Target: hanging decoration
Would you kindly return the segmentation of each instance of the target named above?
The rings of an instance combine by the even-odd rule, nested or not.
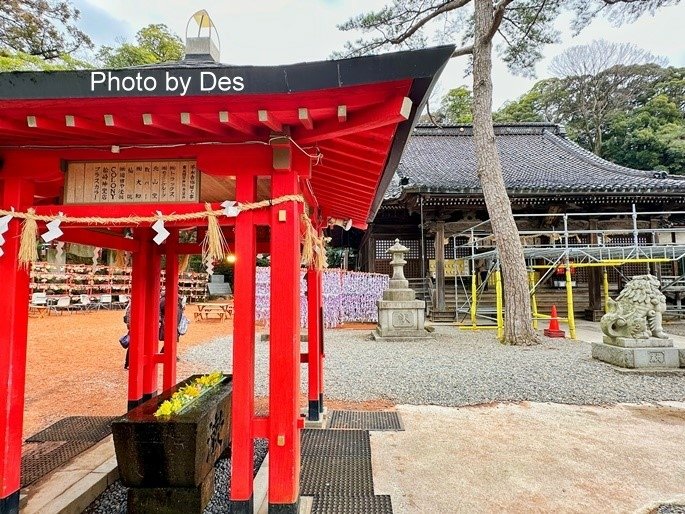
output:
[[[157,233],[153,238],[153,240],[157,245],[161,245],[168,237],[171,233],[164,227],[164,221],[162,213],[160,211],[156,211],[159,219],[152,225],[152,229]]]
[[[7,232],[9,228],[9,223],[12,218],[12,214],[7,214],[7,215],[0,217],[0,255],[1,257],[4,253],[2,249],[2,245],[6,242],[5,241],[3,234]],[[14,211],[13,207],[11,211]]]
[[[61,211],[56,218],[46,224],[47,232],[41,235],[41,237],[47,244],[63,235],[63,231],[59,228],[62,220],[63,213]]]
[[[60,263],[62,262],[62,257],[64,253],[64,249],[65,243],[61,241],[58,241],[56,245],[56,260],[59,264]]]
[[[24,218],[22,226],[18,259],[21,266],[27,269],[31,263],[38,260],[38,255],[36,242],[38,230],[37,221],[35,214],[35,209],[29,208]],[[15,213],[14,216],[17,216],[21,213]],[[52,217],[50,219],[46,221],[52,221]]]
[[[52,240],[62,235],[60,223],[70,224],[102,226],[111,225],[137,225],[145,223],[174,222],[207,219],[207,232],[203,244],[203,261],[211,260],[216,261],[224,258],[227,251],[226,242],[216,217],[223,215],[233,217],[244,211],[266,208],[289,202],[305,203],[302,195],[285,195],[280,197],[253,203],[239,203],[227,201],[222,204],[224,208],[215,211],[209,203],[205,203],[205,210],[181,214],[159,214],[152,216],[98,217],[88,217],[66,216],[61,213],[56,217],[52,215],[37,215],[34,208],[29,208],[25,213],[0,209],[0,215],[23,220],[18,259],[21,266],[27,268],[38,259],[36,244],[38,230],[37,221],[46,222],[49,231],[44,235]],[[311,225],[311,220],[305,215],[304,245],[307,249],[307,258],[303,260],[305,265],[312,265],[321,270],[325,265],[325,252],[323,242]]]
[[[383,291],[388,288],[390,277],[385,274],[379,274],[348,271],[337,269],[325,269],[322,274],[323,315],[324,327],[333,328],[347,322],[377,322],[378,317],[377,301],[382,298]],[[256,267],[255,311],[256,319],[268,322],[270,314],[270,267]],[[308,319],[307,314],[308,304],[306,292],[307,288],[306,274],[305,270],[301,270],[300,281],[300,301],[301,327],[306,327]]]
[[[205,203],[205,207],[207,212],[207,230],[202,245],[202,253],[204,261],[216,261],[223,260],[226,253],[227,244],[218,222],[217,217],[217,212],[224,212],[222,211],[213,211],[210,203]]]
[[[239,205],[238,207],[237,202],[233,201],[227,201],[222,202],[221,206],[224,207],[224,212],[225,216],[230,217],[235,217],[239,214],[240,210]]]
[[[94,274],[96,269],[99,259],[101,252],[102,249],[98,247],[94,247],[93,249],[92,264],[92,269]]]
[[[325,239],[323,235],[319,236],[306,212],[302,214],[302,219],[304,234],[301,260],[304,265],[310,266],[316,269],[324,269],[328,267],[325,248]]]
[[[207,258],[204,262],[206,262],[205,263],[207,274],[210,278],[213,273],[214,267],[212,259]]]

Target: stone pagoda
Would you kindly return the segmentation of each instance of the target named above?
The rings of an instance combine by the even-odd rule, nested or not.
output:
[[[393,275],[390,280],[389,288],[383,292],[383,299],[377,302],[378,310],[378,324],[373,334],[374,339],[378,340],[391,339],[409,339],[429,337],[429,333],[424,329],[425,302],[415,298],[415,292],[410,288],[404,274],[404,266],[406,262],[404,255],[408,252],[408,248],[400,244],[397,238],[394,245],[386,251],[393,255],[390,263],[393,268]]]

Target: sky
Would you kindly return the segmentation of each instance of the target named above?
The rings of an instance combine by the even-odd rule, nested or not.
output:
[[[93,38],[96,45],[113,45],[122,40],[133,41],[137,29],[152,23],[164,23],[174,32],[184,38],[188,21],[195,10],[205,8],[217,26],[221,47],[221,61],[228,64],[273,65],[327,59],[333,51],[342,50],[345,41],[359,36],[337,30],[336,26],[356,14],[379,8],[386,4],[385,0],[208,0],[200,3],[182,0],[71,0],[81,11],[81,28]],[[632,24],[614,27],[607,20],[597,19],[574,38],[569,28],[570,16],[560,17],[556,28],[562,32],[562,43],[544,48],[545,59],[536,66],[537,79],[549,77],[548,66],[554,56],[571,46],[583,44],[602,38],[612,42],[631,43],[667,59],[671,66],[685,66],[685,45],[680,44],[685,16],[685,4],[661,9],[654,17],[647,15]],[[498,58],[493,60],[493,105],[496,110],[507,100],[513,100],[530,89],[536,80],[512,75]],[[436,88],[432,103],[451,88],[463,85],[471,86],[471,77],[464,77],[466,58],[454,58],[447,66]]]

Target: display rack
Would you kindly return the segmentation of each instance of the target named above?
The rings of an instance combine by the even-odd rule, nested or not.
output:
[[[31,292],[44,292],[49,297],[88,295],[97,296],[105,294],[130,296],[131,287],[131,268],[124,268],[102,265],[91,265],[77,264],[57,265],[39,262],[34,264],[30,276],[30,284]],[[179,281],[179,295],[186,297],[189,302],[200,301],[207,298],[207,273],[185,272],[180,274]],[[164,271],[162,271],[162,281],[164,281]]]

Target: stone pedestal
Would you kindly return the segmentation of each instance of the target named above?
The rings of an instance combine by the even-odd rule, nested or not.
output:
[[[621,367],[645,369],[654,368],[662,369],[667,368],[680,368],[680,358],[678,349],[674,347],[671,339],[650,338],[644,339],[627,338],[621,337],[614,338],[604,335],[604,343],[592,343],[592,357],[599,360]]]
[[[424,325],[425,319],[425,301],[415,300],[415,293],[409,286],[402,269],[406,263],[403,257],[408,250],[396,238],[395,243],[388,251],[393,257],[390,263],[393,267],[393,275],[390,281],[389,289],[383,292],[383,299],[377,302],[378,310],[378,325],[372,335],[376,340],[389,339],[412,339],[429,337],[429,333],[425,329]]]

